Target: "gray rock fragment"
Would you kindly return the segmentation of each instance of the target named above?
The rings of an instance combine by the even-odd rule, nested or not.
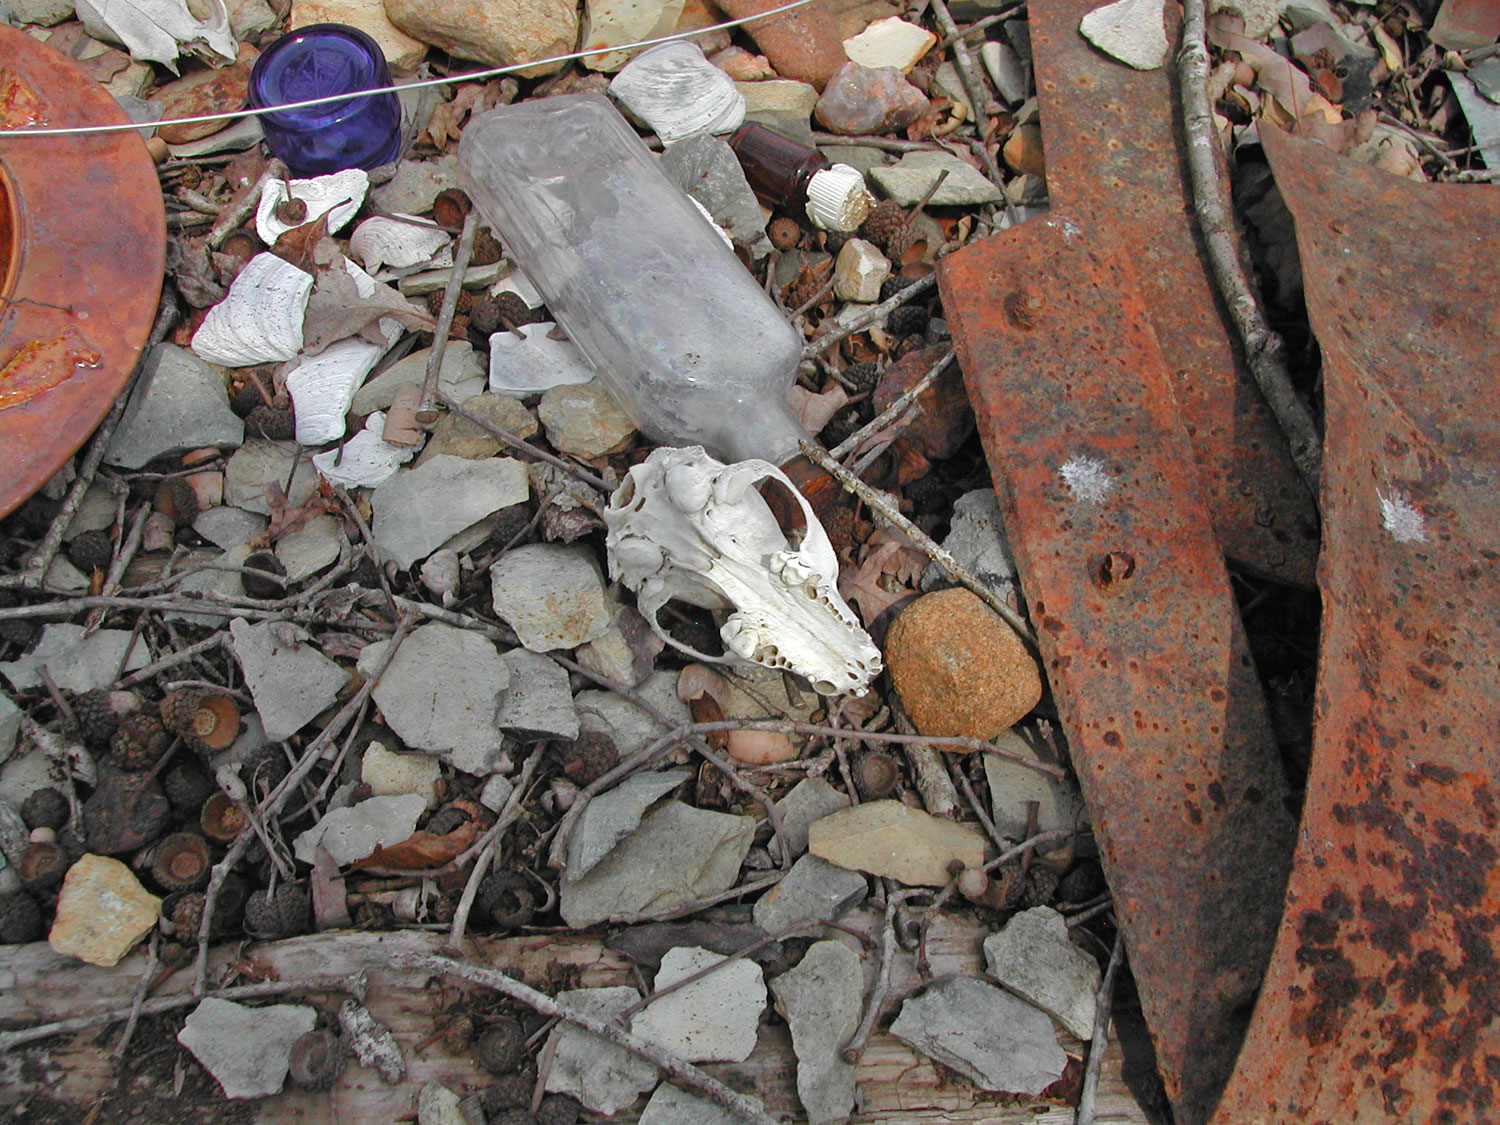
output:
[[[596,1113],[610,1116],[631,1105],[657,1082],[657,1069],[649,1062],[569,1023],[561,1022],[552,1031],[548,1047],[553,1051],[553,1062],[546,1080],[546,1091],[571,1096]],[[612,1019],[640,999],[639,992],[629,987],[567,990],[554,997],[559,1004],[601,1019]]]
[[[389,408],[396,393],[406,386],[420,386],[425,380],[430,348],[410,353],[364,384],[355,392],[350,409],[352,414],[365,415]],[[485,375],[483,359],[468,341],[450,341],[444,352],[439,370],[438,391],[460,403],[483,390]]]
[[[405,569],[444,545],[446,540],[502,508],[527,500],[529,484],[524,464],[510,457],[476,461],[442,455],[416,468],[401,470],[371,493],[373,538],[380,553]]]
[[[793,856],[798,856],[807,850],[809,824],[850,805],[849,797],[821,778],[805,778],[776,804],[784,834]],[[773,839],[771,843],[772,855],[779,857],[779,841]]]
[[[623,839],[633,832],[650,806],[692,776],[686,769],[663,771],[645,771],[633,775],[590,801],[578,818],[568,839],[564,880],[574,882],[583,877]]]
[[[732,961],[653,1001],[631,1019],[632,1033],[690,1062],[745,1061],[756,1047],[759,1016],[765,1007],[767,992],[760,966],[748,958]],[[711,950],[695,947],[679,947],[666,952],[653,985],[659,990],[722,962],[725,958]]]
[[[805,855],[798,859],[780,883],[770,889],[753,907],[753,921],[768,933],[776,933],[806,922],[834,920],[862,901],[869,891],[865,876],[809,855]]]
[[[289,506],[295,507],[304,503],[318,486],[319,476],[315,467],[307,457],[298,457],[298,447],[293,443],[283,443],[253,437],[232,454],[225,465],[224,504],[268,516],[270,509],[266,496],[266,485],[274,485],[278,490],[285,489]]]
[[[286,1077],[291,1046],[302,1035],[314,1029],[317,1012],[308,1006],[277,1004],[254,1008],[215,998],[206,998],[195,1008],[176,1038],[217,1080],[230,1100],[265,1097],[279,1093]]]
[[[1058,1045],[1051,1020],[1039,1009],[1001,989],[974,978],[957,976],[939,981],[917,997],[907,1000],[889,1031],[917,1051],[959,1072],[985,1090],[1037,1094],[1061,1076],[1068,1057]]]
[[[293,531],[281,537],[276,543],[275,554],[287,570],[288,584],[298,583],[327,568],[339,558],[343,537],[338,521],[331,515],[320,515]]]
[[[734,884],[753,837],[756,819],[697,809],[677,801],[666,801],[645,815],[637,829],[591,869],[581,880],[561,884],[560,911],[568,926],[583,928],[608,919],[663,912],[729,889]]]
[[[660,166],[669,179],[706,209],[715,222],[735,241],[749,244],[765,232],[766,217],[748,183],[742,166],[727,142],[707,132],[698,132],[667,146],[660,159]],[[806,86],[813,97],[802,117],[807,122],[817,92]]]
[[[1055,1016],[1077,1038],[1088,1041],[1092,1037],[1096,1000],[1101,976],[1097,961],[1069,940],[1066,922],[1060,912],[1042,905],[1015,915],[1001,931],[984,940],[984,948],[989,974],[1004,987]]]
[[[574,656],[579,664],[611,680],[634,688],[654,671],[655,658],[666,645],[653,631],[641,615],[632,607],[616,606],[611,626],[597,638],[578,647]]]
[[[949,173],[929,202],[929,206],[975,206],[1001,199],[999,189],[972,166],[957,157],[945,152],[923,150],[907,153],[897,163],[871,169],[869,176],[886,196],[906,206],[915,204],[925,195],[940,172],[945,170]]]
[[[770,984],[778,1008],[787,1018],[797,1059],[797,1090],[811,1125],[842,1121],[853,1109],[856,1089],[854,1067],[844,1061],[840,1051],[858,1027],[862,1011],[864,977],[859,955],[835,940],[813,943],[796,967],[773,979]]]
[[[1002,100],[1008,105],[1017,105],[1025,100],[1028,88],[1027,75],[1019,57],[1008,44],[997,40],[987,40],[980,45],[980,55],[983,66],[993,82]]]
[[[997,830],[1004,836],[1018,842],[1027,835],[1029,801],[1037,803],[1037,831],[1075,831],[1086,819],[1086,809],[1076,787],[1067,779],[1055,779],[1012,760],[985,752],[982,759],[991,796],[991,804]],[[997,747],[1049,765],[1060,765],[1055,754],[1043,755],[1033,743],[1013,730],[1002,733],[995,741]]]
[[[176,587],[177,593],[242,597],[245,593],[240,575],[234,568],[242,566],[252,552],[248,543],[242,543],[227,550],[209,565],[200,567],[181,580]],[[228,619],[226,615],[209,612],[201,613],[177,610],[168,610],[163,613],[169,619],[212,628],[221,628]]]
[[[605,633],[614,615],[593,551],[584,547],[535,544],[509,550],[490,568],[495,612],[515,630],[522,644],[535,653],[574,648]]]
[[[691,710],[676,696],[677,673],[661,670],[652,674],[637,686],[637,693],[657,710],[671,725],[663,725],[629,701],[612,692],[598,691],[581,692],[573,699],[580,718],[580,731],[609,734],[621,757],[629,756],[675,727],[692,723]]]
[[[997,499],[993,489],[978,489],[964,494],[955,502],[950,532],[941,545],[960,563],[995,592],[1003,594],[1015,585],[1017,573],[1003,530]],[[926,592],[956,585],[936,563],[931,563],[922,576],[921,587]]]
[[[739,1125],[741,1119],[734,1113],[667,1083],[658,1086],[642,1112],[638,1125]],[[757,1106],[761,1104],[759,1099],[750,1098]]]
[[[196,517],[193,526],[195,532],[224,551],[248,544],[250,540],[264,531],[268,522],[267,517],[235,507],[222,505],[204,511]]]
[[[635,425],[599,379],[595,378],[584,384],[554,386],[544,392],[537,406],[537,417],[546,430],[548,440],[556,450],[587,460],[625,449],[635,432]]]
[[[253,625],[237,618],[229,624],[234,654],[238,660],[269,740],[276,741],[287,739],[327,708],[347,681],[347,672],[308,643],[308,635],[292,623],[280,621]]]
[[[21,723],[21,710],[6,696],[0,693],[0,762],[6,762],[15,746]]]
[[[415,830],[417,821],[427,807],[426,797],[413,794],[371,797],[354,805],[330,810],[313,827],[297,836],[293,854],[302,862],[314,864],[320,846],[330,854],[336,864],[344,866],[369,856],[378,848],[392,845],[408,839]]]
[[[40,669],[45,667],[57,686],[69,692],[79,693],[96,688],[106,688],[119,676],[144,666],[151,660],[149,650],[128,630],[102,629],[88,635],[84,626],[61,622],[46,625],[33,650],[14,661],[0,663],[0,673],[17,692],[43,686]]]
[[[225,380],[198,356],[171,344],[161,343],[150,353],[105,457],[106,463],[136,470],[159,456],[209,446],[234,447],[244,440],[244,422],[229,409]]]
[[[372,189],[371,200],[384,211],[408,214],[422,214],[430,210],[438,194],[445,190],[458,186],[456,175],[456,154],[448,154],[427,160],[403,160],[389,181]]]
[[[510,672],[493,643],[475,633],[435,621],[413,631],[402,644],[372,694],[388,724],[408,746],[438,754],[460,771],[480,775],[489,773],[504,741],[495,719],[502,693],[510,683]],[[356,666],[363,675],[373,676],[390,642],[384,641],[366,646]]]
[[[522,648],[503,653],[501,660],[509,672],[509,684],[502,694],[496,723],[520,740],[558,739],[571,740],[578,738],[579,725],[566,670],[545,656]]]

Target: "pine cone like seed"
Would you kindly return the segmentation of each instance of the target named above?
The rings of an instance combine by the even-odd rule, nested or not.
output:
[[[521,1069],[529,1060],[526,1043],[527,1037],[524,1029],[518,1021],[510,1018],[502,1018],[493,1023],[482,1032],[475,1044],[474,1048],[477,1059],[482,1066],[492,1074],[501,1075],[513,1073]]]
[[[0,641],[8,642],[23,649],[29,645],[36,639],[41,627],[33,620],[22,618],[0,619]]]
[[[263,889],[252,892],[245,906],[244,923],[246,931],[256,938],[270,940],[294,936],[307,930],[311,922],[312,908],[310,891],[305,883],[288,883],[278,886],[273,893]]]
[[[506,322],[518,327],[541,322],[546,319],[540,311],[533,310],[520,295],[507,289],[495,297],[501,326]]]
[[[48,787],[35,790],[27,796],[21,807],[22,820],[29,829],[48,828],[55,830],[63,828],[68,822],[70,809],[66,798],[58,789]]]
[[[902,305],[891,312],[886,321],[886,330],[891,337],[899,338],[924,332],[930,318],[926,309],[918,305]]]
[[[248,556],[242,565],[248,570],[266,572],[280,577],[275,579],[256,574],[241,574],[241,580],[247,596],[262,600],[276,600],[286,596],[285,576],[287,572],[283,562],[271,551],[258,551]]]
[[[245,419],[245,424],[247,429],[273,441],[289,441],[295,439],[295,416],[292,407],[278,408],[262,404],[250,410]]]
[[[198,936],[205,906],[205,895],[200,892],[190,892],[177,895],[170,906],[169,917],[175,928],[175,935],[177,940],[186,944],[196,943]]]
[[[501,330],[499,301],[487,294],[474,300],[469,311],[471,329],[485,336]]]
[[[0,944],[23,944],[40,940],[45,932],[42,912],[38,903],[25,891],[0,895]]]
[[[536,1116],[538,1125],[576,1125],[581,1112],[581,1104],[571,1097],[565,1095],[551,1094],[544,1098]]]
[[[177,528],[189,527],[200,511],[200,507],[197,496],[189,482],[183,477],[175,477],[162,481],[158,487],[155,498],[155,510],[172,518]]]
[[[904,207],[893,200],[885,199],[876,204],[859,229],[859,236],[878,246],[890,256],[889,246],[891,238],[904,228],[909,227]]]
[[[851,364],[843,369],[844,379],[858,392],[871,391],[877,383],[880,371],[877,364],[868,360]]]
[[[170,736],[158,718],[146,713],[138,713],[123,720],[111,738],[109,756],[112,763],[124,772],[136,772],[151,768],[166,750],[170,742]]]
[[[470,264],[474,266],[490,265],[499,262],[503,256],[502,246],[488,228],[480,227],[476,233],[473,245]]]
[[[77,724],[79,736],[87,743],[94,746],[103,746],[107,744],[121,723],[121,717],[112,707],[109,692],[102,689],[94,689],[74,697],[71,704]]]
[[[86,575],[96,570],[107,570],[112,559],[112,542],[107,532],[101,531],[89,531],[76,536],[68,546],[67,555],[70,562]]]

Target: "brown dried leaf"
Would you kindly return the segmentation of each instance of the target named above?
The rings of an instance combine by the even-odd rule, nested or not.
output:
[[[451,100],[437,105],[419,139],[445,151],[461,134],[463,125],[470,116],[487,111],[512,100],[519,89],[515,79],[503,78],[487,84],[468,84],[459,87]]]
[[[330,262],[342,256],[337,244],[330,236],[327,227],[327,215],[323,215],[311,221],[284,232],[270,249],[271,253],[310,274],[315,274]]]
[[[872,535],[867,543],[863,561],[854,573],[840,579],[839,590],[846,602],[856,605],[867,627],[886,611],[916,597],[918,593],[914,586],[926,564],[926,555],[912,547],[904,533],[882,530]]]
[[[310,878],[313,903],[315,929],[319,931],[349,927],[352,923],[347,904],[345,882],[333,857],[320,845],[316,851]]]
[[[406,840],[388,847],[383,847],[352,865],[352,871],[370,867],[418,871],[446,866],[471,846],[482,830],[478,820],[469,820],[445,835],[437,835],[419,830]]]
[[[794,385],[788,393],[788,402],[794,415],[803,427],[811,434],[820,433],[838,411],[848,404],[849,396],[842,386],[835,383],[829,390],[816,394],[798,385]]]
[[[319,268],[304,319],[304,355],[316,355],[337,341],[363,333],[383,317],[392,317],[408,329],[431,332],[435,330],[437,321],[389,285],[377,284],[370,296],[361,296],[353,276],[348,273],[341,253],[335,262]],[[372,339],[383,343],[383,337],[376,333]]]

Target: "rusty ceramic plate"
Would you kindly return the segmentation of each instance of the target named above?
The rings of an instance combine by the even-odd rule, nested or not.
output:
[[[165,267],[165,215],[153,164],[136,132],[50,137],[6,137],[0,131],[0,516],[10,512],[60,469],[99,424],[130,377],[154,320]],[[0,129],[125,123],[129,119],[103,88],[61,54],[12,28],[0,26]]]

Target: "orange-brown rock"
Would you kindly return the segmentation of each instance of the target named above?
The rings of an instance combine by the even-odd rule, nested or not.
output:
[[[957,588],[926,594],[904,609],[890,628],[886,643],[886,662],[895,687],[910,718],[922,734],[947,737],[962,736],[989,739],[1011,727],[1041,700],[1041,678],[1034,658],[1012,628],[967,589]]]
[[[249,44],[241,44],[237,60],[228,66],[194,73],[171,83],[151,95],[149,102],[162,107],[162,117],[169,119],[204,115],[240,109],[245,104],[249,75],[259,51]],[[226,120],[183,125],[168,125],[158,129],[158,136],[169,144],[179,144],[211,135],[225,128],[230,122]]]

